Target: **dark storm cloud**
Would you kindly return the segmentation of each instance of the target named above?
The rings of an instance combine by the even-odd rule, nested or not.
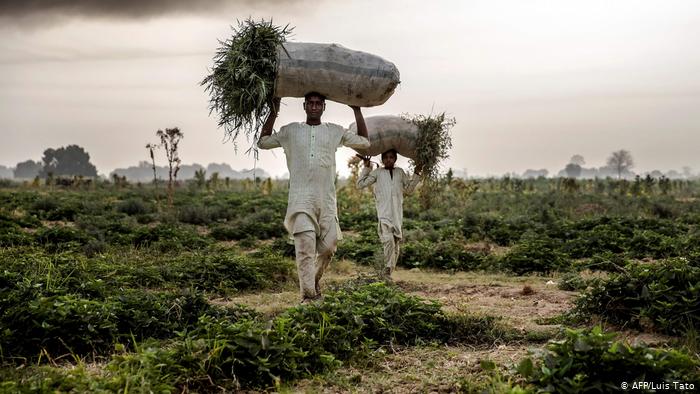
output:
[[[228,1],[222,0],[90,0],[0,0],[0,15],[6,18],[11,17],[21,17],[58,15],[71,16],[95,16],[132,18],[156,16],[169,13],[216,10],[222,8]]]
[[[256,5],[278,6],[282,7],[302,2],[305,0],[0,0],[0,22],[22,26],[26,21],[33,25],[37,22],[50,24],[66,18],[75,17],[89,17],[119,19],[135,19],[156,17],[169,14],[187,13],[210,14],[237,7]]]

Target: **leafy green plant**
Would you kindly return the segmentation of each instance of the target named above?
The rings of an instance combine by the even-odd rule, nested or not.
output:
[[[131,376],[143,376],[147,373],[150,386],[188,387],[208,390],[212,383],[228,388],[263,387],[337,367],[340,360],[363,356],[370,350],[390,343],[408,344],[434,340],[440,341],[459,340],[472,344],[493,343],[493,334],[501,335],[492,318],[474,318],[464,315],[459,318],[452,318],[443,314],[438,304],[407,295],[382,283],[349,284],[337,291],[328,293],[321,303],[291,308],[271,321],[243,320],[233,324],[221,319],[202,318],[198,327],[166,349],[153,347],[141,348],[137,353],[116,358],[109,368],[120,372],[121,379]]]
[[[400,265],[408,267],[423,267],[466,271],[483,268],[489,256],[480,252],[474,252],[465,250],[463,241],[456,239],[434,242],[427,241],[407,242],[402,246],[402,253],[399,260]]]
[[[520,275],[535,273],[547,273],[568,268],[569,261],[564,254],[559,251],[555,241],[547,237],[529,233],[524,236],[518,244],[498,259],[498,264],[501,269]]]
[[[344,237],[344,239],[339,242],[335,256],[338,259],[348,259],[360,264],[372,266],[381,255],[381,246],[376,232],[367,231],[362,233],[361,233],[359,237]]]
[[[688,355],[675,350],[655,349],[640,345],[632,346],[626,343],[614,340],[615,333],[604,333],[599,325],[590,330],[566,330],[564,340],[551,342],[539,357],[522,359],[517,369],[538,392],[577,393],[590,391],[599,392],[619,391],[623,382],[628,383],[631,390],[633,382],[679,382],[700,384],[700,363]]]
[[[141,215],[151,213],[155,210],[152,207],[147,205],[144,201],[138,198],[129,198],[117,204],[116,211],[130,216]]]
[[[177,251],[180,247],[191,250],[201,249],[206,247],[210,244],[210,240],[196,233],[197,232],[186,227],[164,224],[160,224],[155,227],[143,227],[139,228],[133,232],[133,244],[138,247],[148,247],[160,243],[162,251],[166,252],[169,248],[173,248]]]
[[[584,290],[588,286],[588,282],[586,279],[582,278],[580,274],[576,272],[567,272],[560,277],[557,286],[560,290],[571,291],[575,291]]]
[[[683,334],[687,329],[700,329],[700,316],[697,312],[700,301],[700,267],[691,266],[686,259],[679,258],[661,261],[653,264],[636,263],[627,265],[624,272],[613,274],[606,280],[595,282],[576,302],[575,312],[585,315],[600,315],[608,321],[625,326],[647,329],[654,329],[671,334]]]

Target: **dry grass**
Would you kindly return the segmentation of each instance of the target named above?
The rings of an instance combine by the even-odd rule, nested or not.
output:
[[[224,306],[230,306],[238,304],[242,304],[255,309],[264,315],[271,316],[278,314],[286,309],[297,305],[300,301],[300,294],[297,283],[293,282],[285,286],[281,291],[273,292],[266,291],[245,293],[231,298],[218,298],[209,300],[211,303]],[[345,281],[350,279],[361,273],[367,274],[371,272],[370,267],[359,266],[347,260],[342,260],[338,261],[333,261],[331,265],[321,281],[321,286],[322,290],[327,288],[332,283]]]
[[[464,380],[482,380],[480,361],[485,360],[495,361],[497,365],[508,366],[516,363],[527,354],[527,346],[523,345],[502,346],[490,349],[476,349],[465,346],[430,346],[399,348],[390,353],[379,351],[364,365],[348,366],[329,373],[301,381],[283,391],[298,393],[448,393],[459,391]]]

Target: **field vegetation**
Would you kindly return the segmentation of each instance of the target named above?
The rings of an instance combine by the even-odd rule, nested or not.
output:
[[[0,392],[202,392],[249,391],[538,392],[620,391],[622,381],[684,382],[700,389],[700,307],[700,182],[692,181],[649,182],[644,180],[502,179],[463,180],[446,176],[432,184],[429,205],[419,193],[405,198],[404,241],[394,283],[383,283],[374,274],[381,257],[372,194],[339,180],[339,223],[345,234],[324,284],[324,299],[317,303],[299,306],[293,248],[282,225],[288,192],[284,181],[181,182],[175,186],[170,205],[164,186],[106,182],[2,183],[0,195]]]

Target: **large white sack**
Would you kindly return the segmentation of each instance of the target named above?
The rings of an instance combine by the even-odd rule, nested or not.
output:
[[[354,149],[359,153],[366,156],[375,156],[394,148],[398,153],[411,159],[416,159],[416,144],[418,129],[413,123],[401,117],[392,115],[383,115],[381,116],[372,116],[365,118],[370,143],[370,147],[366,149]],[[356,123],[352,123],[349,128],[350,132],[357,133],[357,127]]]
[[[400,80],[399,71],[393,63],[375,55],[346,48],[337,44],[329,44],[285,42],[278,49],[278,66],[275,84],[275,97],[302,97],[313,90],[324,95],[330,100],[349,105],[368,107],[384,104],[393,93]]]

